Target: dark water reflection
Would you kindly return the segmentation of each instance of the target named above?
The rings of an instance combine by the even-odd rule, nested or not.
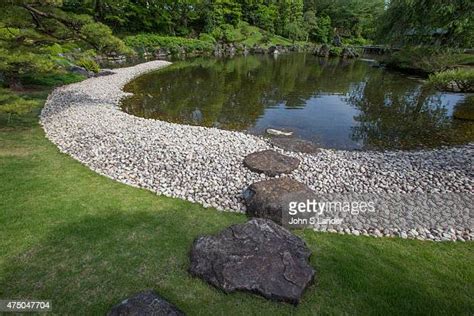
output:
[[[286,129],[294,130],[295,136],[312,141],[324,147],[344,149],[408,149],[467,143],[474,140],[474,122],[453,119],[452,115],[458,105],[472,109],[474,105],[473,98],[462,94],[439,93],[424,87],[419,80],[371,66],[369,62],[361,60],[345,61],[334,59],[326,60],[303,54],[289,54],[276,57],[269,56],[251,56],[228,59],[199,59],[178,62],[162,70],[142,76],[127,85],[126,91],[134,92],[134,96],[123,101],[123,109],[127,112],[138,116],[182,123],[246,131],[257,134],[263,134],[267,128]]]

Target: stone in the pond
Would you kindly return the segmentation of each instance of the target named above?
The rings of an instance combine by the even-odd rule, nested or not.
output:
[[[152,291],[147,291],[138,294],[121,302],[121,303],[115,306],[109,311],[108,316],[138,316],[145,315],[168,316],[184,316],[185,314],[172,304],[162,298]]]
[[[312,142],[297,138],[271,138],[269,141],[271,144],[287,151],[299,152],[312,154],[313,153],[317,153],[321,151],[320,148],[313,143]]]
[[[96,72],[95,77],[107,76],[115,74],[116,73],[109,69],[102,69],[97,73]]]
[[[291,131],[284,130],[280,130],[269,128],[267,130],[266,128],[266,133],[271,135],[278,136],[289,136],[293,135],[293,132]]]
[[[315,272],[308,262],[311,252],[307,247],[304,241],[287,230],[270,220],[262,219],[253,219],[244,224],[236,224],[225,229],[217,235],[198,237],[194,242],[190,255],[191,262],[190,273],[205,280],[212,285],[228,293],[236,291],[246,291],[259,294],[269,299],[298,304],[305,289],[313,280]]]
[[[274,176],[285,173],[290,173],[298,167],[300,162],[298,158],[291,157],[284,155],[272,150],[265,150],[258,152],[252,153],[246,156],[244,160],[244,165],[254,172],[263,173],[269,176]]]
[[[266,218],[272,220],[281,225],[283,224],[284,212],[288,207],[289,200],[297,202],[304,201],[315,198],[315,194],[307,185],[287,177],[282,177],[280,178],[265,180],[251,184],[243,193],[248,215],[252,217]]]

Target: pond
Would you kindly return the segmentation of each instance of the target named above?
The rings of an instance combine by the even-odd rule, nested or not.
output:
[[[268,128],[293,131],[293,136],[309,140],[324,148],[347,149],[368,149],[372,150],[429,148],[445,145],[456,145],[474,141],[474,121],[455,119],[456,111],[471,111],[474,106],[474,97],[466,94],[440,93],[425,86],[421,80],[377,67],[371,60],[344,60],[319,58],[309,54],[294,54],[273,56],[244,56],[226,59],[201,58],[177,62],[167,68],[141,76],[128,84],[124,89],[135,94],[122,102],[122,107],[125,112],[141,117],[159,119],[164,121],[242,131],[263,136]]]

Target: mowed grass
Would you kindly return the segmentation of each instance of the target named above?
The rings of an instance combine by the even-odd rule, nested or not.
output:
[[[296,307],[287,304],[268,301],[256,295],[241,293],[225,294],[188,274],[188,253],[194,239],[199,235],[216,233],[231,224],[245,222],[246,216],[239,214],[225,213],[180,200],[157,196],[150,192],[120,184],[93,172],[68,156],[60,153],[54,145],[47,140],[34,114],[21,118],[16,118],[8,125],[4,116],[0,119],[0,298],[52,299],[54,313],[60,315],[104,315],[111,306],[128,296],[146,289],[152,289],[190,315],[409,315],[413,314],[448,315],[474,315],[474,243],[441,243],[346,236],[300,231],[295,232],[304,239],[313,252],[311,263],[317,271],[316,281],[305,293],[300,305]]]

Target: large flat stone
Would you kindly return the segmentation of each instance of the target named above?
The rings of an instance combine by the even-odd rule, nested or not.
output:
[[[299,152],[311,154],[317,153],[321,151],[319,147],[312,142],[297,138],[281,137],[273,137],[268,140],[271,144],[287,151]]]
[[[190,255],[191,262],[190,273],[204,280],[227,293],[235,291],[246,291],[259,294],[269,299],[288,302],[297,305],[305,289],[313,279],[315,272],[308,262],[311,253],[304,241],[287,230],[270,220],[262,219],[253,219],[244,224],[239,224],[228,227],[217,235],[200,237],[195,240]]]
[[[263,173],[269,176],[274,176],[285,173],[290,173],[298,167],[300,162],[298,158],[291,157],[284,155],[272,150],[265,150],[258,152],[252,153],[246,156],[244,160],[244,165],[254,172]]]
[[[145,292],[139,293],[115,306],[109,311],[108,316],[140,316],[144,315],[167,316],[184,316],[185,314],[172,304],[168,302],[152,291],[147,291]]]
[[[283,177],[279,178],[260,181],[252,184],[244,191],[244,197],[247,208],[247,214],[252,217],[266,218],[272,220],[281,225],[283,224],[282,220],[284,215],[283,212],[288,209],[288,203],[291,201],[299,202],[314,198],[315,194],[307,185],[287,177]]]

